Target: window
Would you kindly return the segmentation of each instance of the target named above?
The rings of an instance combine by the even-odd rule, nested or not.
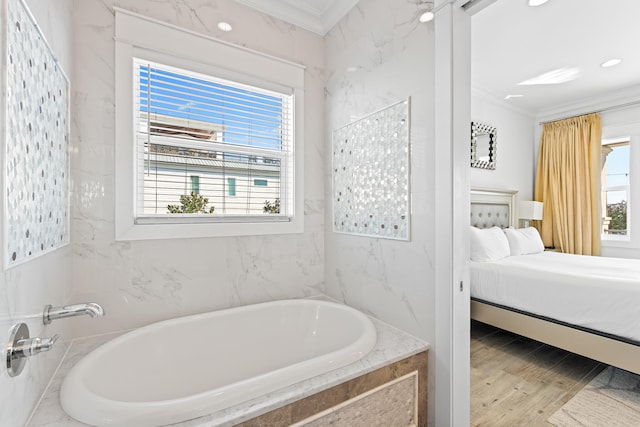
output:
[[[174,27],[116,9],[116,239],[127,239],[218,236],[301,232],[303,215],[302,170],[302,124],[303,68],[298,65]],[[265,209],[265,204],[278,204],[277,211]],[[191,211],[184,208],[187,204],[202,207]],[[208,55],[183,56],[206,51]],[[216,63],[214,58],[224,58],[223,63]],[[186,53],[181,46],[190,46]]]
[[[623,239],[628,238],[629,234],[628,212],[630,197],[630,143],[627,141],[603,142],[602,149],[602,169],[601,176],[602,194],[601,198],[602,206],[602,227],[603,239]]]
[[[191,176],[190,178],[191,188],[190,190],[192,193],[199,194],[199,176]]]
[[[191,174],[192,191],[206,198],[207,209],[214,207],[214,217],[229,215],[265,216],[263,205],[265,200],[289,200],[285,193],[287,187],[280,185],[291,149],[292,97],[177,68],[136,59],[134,61],[134,89],[135,121],[138,125],[137,170],[138,179],[143,182],[136,216],[139,220],[148,221],[151,215],[171,215],[167,207],[179,203],[184,194],[180,184]],[[253,176],[270,177],[275,184],[266,192],[251,192],[251,182],[267,180]],[[227,201],[226,196],[239,196]]]
[[[236,196],[236,182],[235,178],[229,178],[227,179],[228,185],[228,195],[231,196]]]

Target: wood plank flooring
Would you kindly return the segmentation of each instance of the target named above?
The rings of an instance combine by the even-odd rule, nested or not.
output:
[[[553,427],[546,420],[607,366],[596,361],[472,320],[471,333],[471,426],[493,427]]]

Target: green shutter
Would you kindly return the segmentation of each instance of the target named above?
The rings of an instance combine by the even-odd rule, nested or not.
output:
[[[190,176],[191,186],[191,192],[196,193],[194,194],[199,194],[199,176]]]
[[[236,194],[236,179],[234,178],[229,178],[227,179],[228,185],[228,195],[231,196],[235,196]]]

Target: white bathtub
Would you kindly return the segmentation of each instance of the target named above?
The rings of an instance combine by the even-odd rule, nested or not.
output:
[[[361,358],[375,346],[376,328],[366,315],[350,307],[318,300],[284,300],[240,307],[165,321],[146,326],[113,339],[89,354],[73,367],[62,383],[60,397],[61,406],[71,417],[88,424],[98,426],[159,426],[183,421],[212,413],[351,363]]]

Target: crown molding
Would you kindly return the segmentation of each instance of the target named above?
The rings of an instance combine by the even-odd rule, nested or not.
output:
[[[536,122],[546,122],[574,116],[586,114],[603,110],[612,109],[629,104],[640,103],[640,85],[636,85],[620,90],[608,93],[605,95],[584,99],[580,101],[565,104],[539,112],[536,116]]]

